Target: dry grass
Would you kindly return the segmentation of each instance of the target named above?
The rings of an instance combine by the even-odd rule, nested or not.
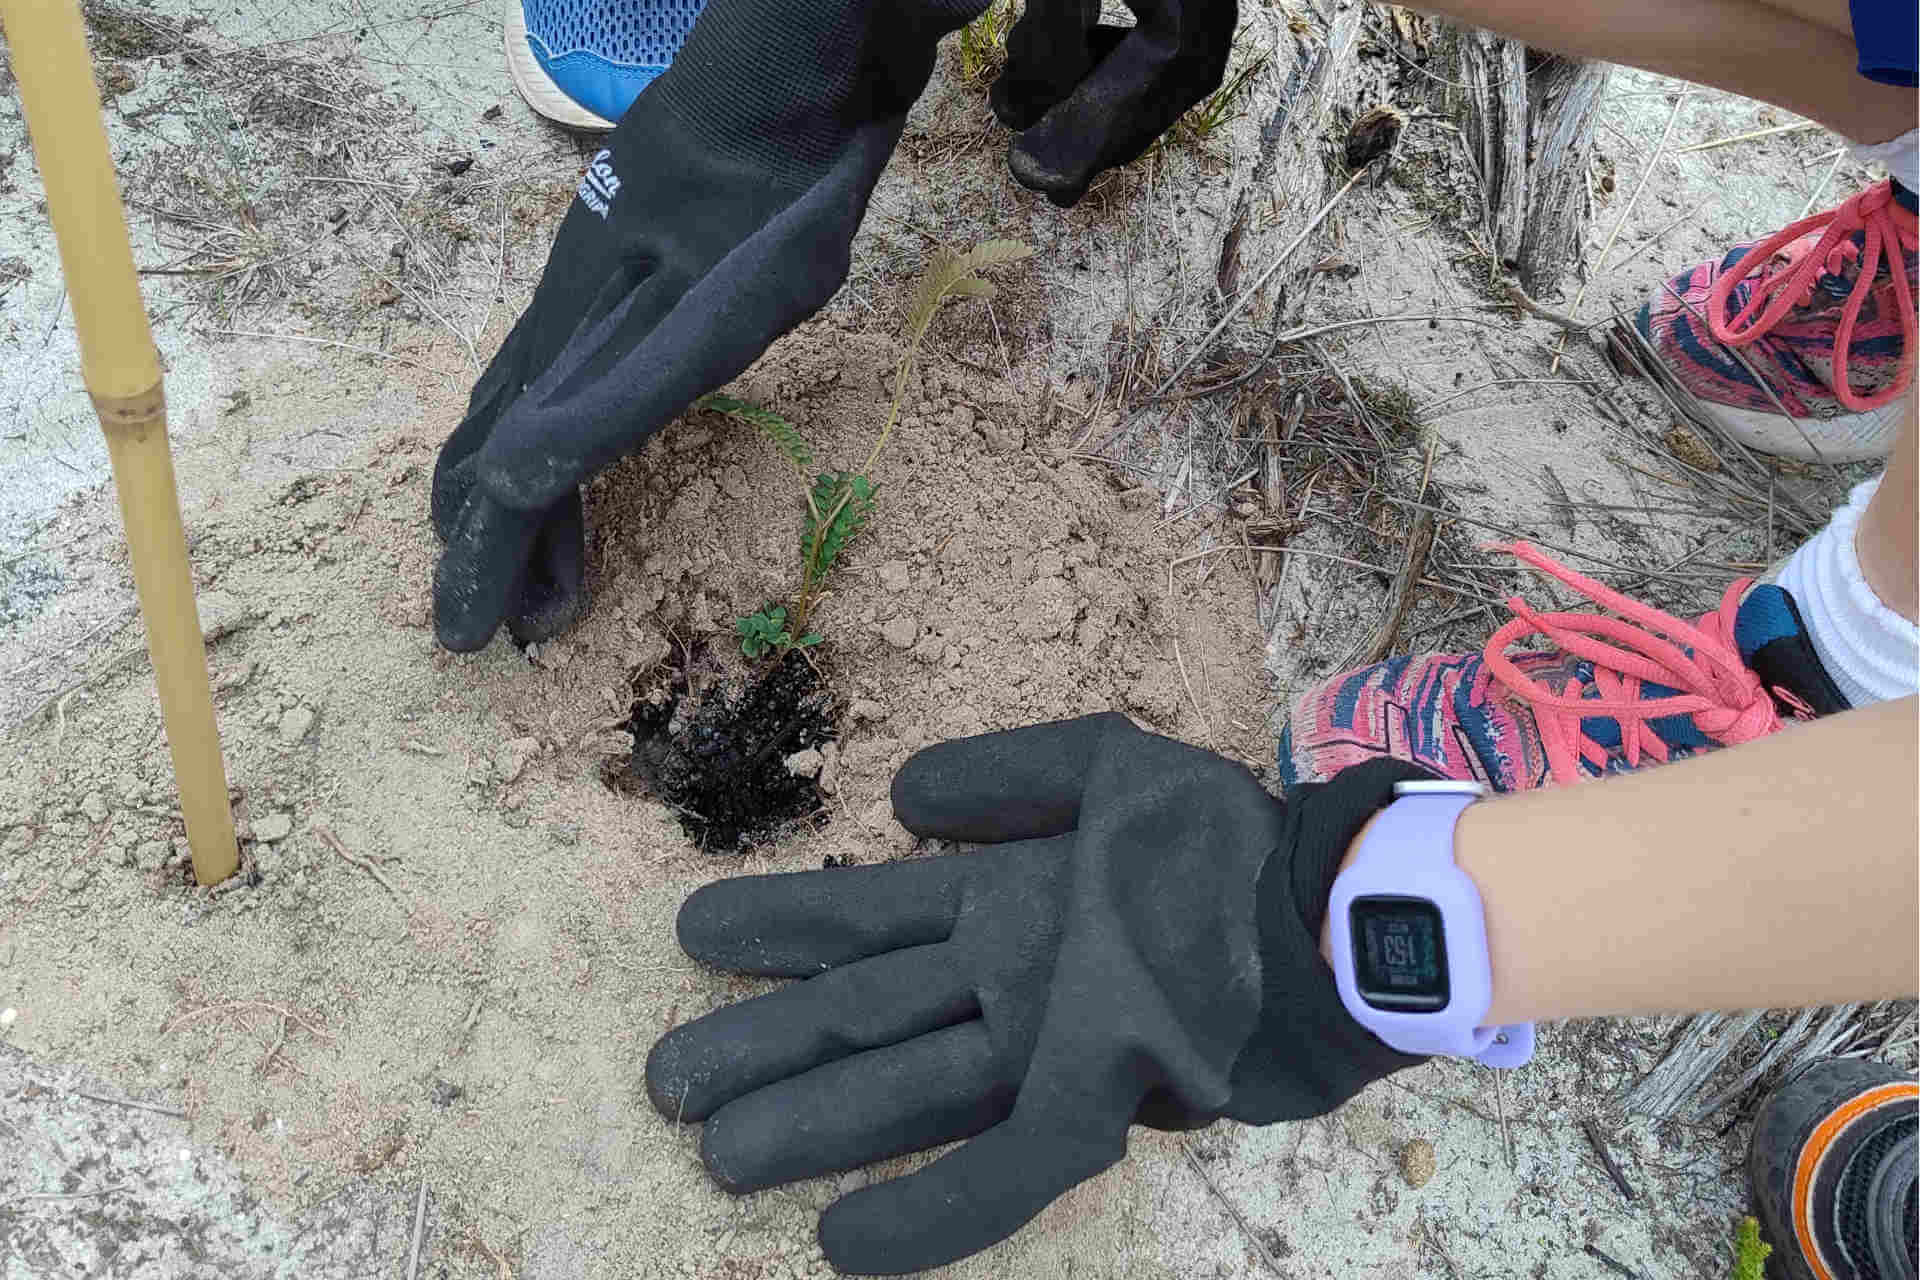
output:
[[[553,193],[568,190],[563,171],[503,173],[479,162],[485,155],[435,144],[407,107],[372,84],[328,40],[292,41],[259,48],[228,48],[200,20],[182,21],[135,6],[90,0],[84,9],[103,82],[116,88],[107,108],[114,124],[149,136],[121,175],[136,238],[158,246],[140,253],[143,276],[182,278],[194,305],[217,328],[262,327],[262,317],[288,314],[342,336],[398,321],[443,327],[471,354],[480,335],[502,316],[494,310],[517,245],[558,215]]]
[[[1007,34],[1019,16],[1014,0],[991,0],[986,10],[974,21],[960,31],[956,46],[960,79],[968,88],[984,91],[1005,67]]]

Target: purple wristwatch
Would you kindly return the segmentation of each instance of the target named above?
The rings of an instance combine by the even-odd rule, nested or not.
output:
[[[1453,833],[1460,812],[1487,792],[1478,783],[1435,780],[1397,783],[1394,802],[1376,816],[1351,864],[1335,879],[1328,908],[1332,959],[1339,996],[1351,1015],[1391,1047],[1412,1054],[1445,1054],[1472,1058],[1490,1067],[1517,1067],[1532,1059],[1534,1025],[1480,1026],[1492,1000],[1491,974],[1482,901],[1474,882],[1454,864]]]

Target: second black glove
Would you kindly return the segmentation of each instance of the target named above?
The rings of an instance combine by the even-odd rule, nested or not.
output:
[[[1009,149],[1008,164],[1017,180],[1063,207],[1077,203],[1101,171],[1132,162],[1185,113],[1219,87],[1231,52],[1237,19],[1237,0],[1126,0],[1139,21],[1132,28],[1100,24],[1101,0],[1029,0],[1024,13],[1008,34],[1006,68],[989,93],[991,105],[1000,122],[1019,133]]]
[[[916,754],[894,780],[896,815],[916,834],[985,844],[980,851],[878,866],[723,881],[697,891],[679,913],[678,936],[690,956],[725,970],[810,979],[715,1012],[663,1036],[648,1058],[647,1091],[668,1119],[705,1122],[701,1156],[720,1185],[745,1193],[971,1137],[920,1172],[851,1193],[825,1211],[819,1234],[828,1259],[842,1271],[881,1275],[942,1265],[1004,1239],[1065,1191],[1123,1158],[1130,1123],[1189,1129],[1224,1115],[1258,1124],[1325,1113],[1372,1080],[1417,1061],[1388,1048],[1347,1015],[1317,946],[1329,888],[1348,843],[1415,768],[1389,759],[1350,770],[1281,804],[1242,767],[1105,714],[946,743]]]

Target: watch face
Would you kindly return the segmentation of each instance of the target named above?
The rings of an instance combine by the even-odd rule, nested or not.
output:
[[[1447,1007],[1450,995],[1443,923],[1439,907],[1424,898],[1378,895],[1354,898],[1349,909],[1356,986],[1362,999],[1373,1008],[1393,1012],[1431,1013]]]

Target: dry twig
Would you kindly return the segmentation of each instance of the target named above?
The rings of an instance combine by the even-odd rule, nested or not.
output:
[[[1370,666],[1391,653],[1412,609],[1415,598],[1415,588],[1423,576],[1435,534],[1435,520],[1431,513],[1423,511],[1417,514],[1408,538],[1406,559],[1394,582],[1389,599],[1386,621],[1358,665]]]
[[[1190,1166],[1201,1179],[1213,1197],[1219,1202],[1236,1224],[1263,1261],[1270,1273],[1277,1277],[1285,1275],[1264,1243],[1253,1231],[1238,1210],[1218,1187],[1200,1162],[1184,1137],[1179,1144],[1183,1155]]]
[[[1173,638],[1173,650],[1176,662],[1191,703],[1195,711],[1209,746],[1217,748],[1213,727],[1201,705],[1196,693],[1183,657],[1178,637]]]
[[[112,1194],[126,1188],[129,1184],[125,1182],[93,1190],[76,1192],[44,1193],[31,1193],[20,1196],[21,1201],[46,1201],[82,1199]]]
[[[1597,1125],[1590,1119],[1583,1119],[1580,1123],[1583,1132],[1601,1161],[1606,1172],[1624,1198],[1630,1201],[1635,1200],[1635,1192],[1610,1150]]]
[[[341,859],[372,877],[385,889],[404,910],[411,912],[402,895],[375,865],[369,861],[358,858],[349,852],[337,836],[325,824],[315,823],[312,828],[316,837]]]
[[[1503,281],[1510,298],[1520,309],[1549,322],[1570,333],[1585,336],[1592,327],[1605,321],[1583,323],[1568,315],[1551,310],[1528,295],[1515,280],[1508,278]]]
[[[1720,138],[1675,149],[1672,154],[1681,155],[1710,150],[1788,133],[1821,127],[1816,121],[1803,120],[1798,122]]]
[[[284,1020],[291,1020],[322,1040],[332,1041],[333,1037],[299,1014],[286,1007],[265,1001],[234,1001],[204,1005],[182,1014],[160,1028],[160,1035],[165,1036],[185,1025],[206,1016],[245,1010],[261,1010],[274,1013]]]
[[[1223,331],[1259,293],[1291,256],[1366,173],[1364,169],[1355,174],[1323,204],[1297,236],[1285,246],[1249,288],[1245,290],[1187,357],[1147,400],[1152,401],[1164,396],[1177,382],[1212,346]]]
[[[412,1244],[407,1273],[407,1280],[416,1280],[420,1258],[428,1187],[427,1183],[423,1178],[417,1197],[412,1237]]]
[[[385,351],[335,340],[295,334],[228,329],[212,329],[204,331],[210,335],[295,342],[334,348],[378,358],[431,372],[450,378],[457,376],[453,371],[446,370]]]
[[[184,1120],[188,1114],[183,1110],[143,1102],[131,1099],[117,1098],[72,1090],[68,1090],[70,1095],[103,1104],[137,1109]]]

